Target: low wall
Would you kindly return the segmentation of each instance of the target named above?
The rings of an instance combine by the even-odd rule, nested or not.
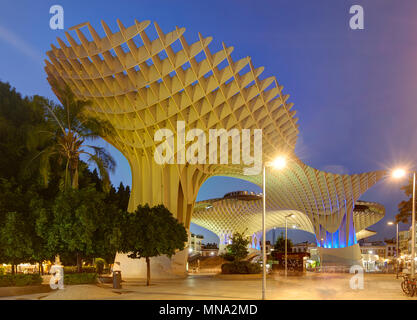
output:
[[[14,287],[0,287],[0,297],[6,297],[24,295],[34,294],[41,293],[47,293],[51,291],[53,291],[52,290],[49,285],[43,285],[45,284],[41,285],[28,286]]]
[[[166,279],[185,278],[187,275],[186,266],[188,255],[188,250],[186,249],[177,253],[170,258],[166,256],[162,256],[150,258],[151,279]],[[137,259],[132,259],[126,254],[117,253],[115,261],[120,262],[120,264],[122,279],[146,279],[147,275],[147,267],[145,258]]]
[[[215,277],[217,278],[229,280],[243,280],[258,279],[262,279],[262,273],[258,274],[216,274]]]

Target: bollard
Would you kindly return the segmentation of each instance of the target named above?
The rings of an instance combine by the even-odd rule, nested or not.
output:
[[[114,271],[113,274],[113,288],[115,289],[119,289],[123,288],[121,286],[121,271]]]

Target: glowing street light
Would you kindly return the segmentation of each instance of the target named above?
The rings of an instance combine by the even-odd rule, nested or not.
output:
[[[400,178],[404,177],[406,175],[406,171],[404,169],[398,168],[399,169],[395,169],[392,173],[392,176],[397,179]]]
[[[270,166],[276,169],[280,170],[286,167],[286,165],[287,161],[285,157],[281,156],[274,159],[275,160],[270,163]]]
[[[411,260],[411,278],[414,279],[415,275],[415,222],[415,204],[416,198],[415,194],[416,184],[416,174],[417,173],[413,172],[413,186],[412,207],[412,231]],[[405,176],[407,172],[403,169],[397,169],[392,172],[392,176],[395,178],[401,178]]]
[[[263,260],[262,267],[262,274],[263,272],[262,281],[262,299],[265,300],[267,295],[265,294],[266,288],[266,181],[266,167],[271,167],[276,169],[281,170],[286,167],[287,159],[283,156],[279,156],[272,161],[263,164],[263,191],[262,195],[263,199],[263,203],[262,226],[262,262]]]

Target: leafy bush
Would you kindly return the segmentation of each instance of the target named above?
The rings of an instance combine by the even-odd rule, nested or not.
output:
[[[261,273],[262,269],[260,265],[257,263],[250,263],[247,265],[248,273],[251,274],[256,274]]]
[[[226,263],[221,266],[222,274],[256,274],[261,272],[261,268],[259,264],[248,262],[250,261],[237,261],[239,262]]]
[[[8,274],[2,274],[4,275],[0,275],[0,287],[20,286],[39,285],[42,283],[42,277],[38,274],[18,274],[14,275]]]
[[[242,233],[236,232],[232,235],[231,242],[226,247],[226,253],[223,255],[221,255],[225,260],[230,261],[237,262],[247,257],[248,253],[247,247],[250,242],[250,240],[245,236],[244,232]]]
[[[67,274],[74,274],[78,273],[77,270],[77,266],[64,266],[64,275]],[[96,273],[96,267],[92,266],[83,266],[81,272],[84,273]]]
[[[227,261],[230,261],[231,262],[235,260],[235,259],[234,255],[233,255],[228,252],[224,252],[226,253],[220,254],[220,257]]]
[[[101,258],[96,258],[95,261],[96,268],[96,272],[99,274],[103,274],[104,267],[105,265],[105,260]]]
[[[5,268],[0,266],[0,275],[4,275],[5,273]]]
[[[91,284],[96,283],[97,279],[97,273],[74,273],[72,274],[64,274],[64,285],[68,285],[87,284]]]

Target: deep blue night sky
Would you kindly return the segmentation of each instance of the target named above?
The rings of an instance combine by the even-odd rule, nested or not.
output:
[[[57,44],[56,37],[65,38],[64,32],[49,29],[49,7],[58,3],[65,9],[65,29],[88,20],[102,36],[100,19],[105,20],[115,31],[117,17],[128,27],[135,19],[157,21],[165,33],[178,26],[186,28],[185,36],[190,44],[197,39],[197,33],[215,38],[209,48],[213,51],[220,48],[222,41],[235,47],[232,56],[235,60],[250,55],[255,67],[266,66],[262,77],[276,76],[293,103],[299,117],[300,133],[296,148],[297,155],[310,166],[338,173],[354,173],[391,168],[397,165],[416,163],[417,132],[415,124],[417,93],[417,4],[416,0],[340,1],[330,0],[212,1],[44,1],[2,0],[0,7],[0,80],[8,82],[24,95],[40,94],[55,99],[46,79],[42,64],[51,43]],[[387,179],[368,191],[361,199],[380,202],[387,208],[386,218],[370,228],[379,232],[375,239],[394,236],[394,228],[386,226],[386,222],[393,218],[398,204],[404,197],[399,187],[402,183]],[[218,177],[209,179],[199,192],[198,200],[222,196],[227,192],[235,190],[260,190],[256,187],[240,180]],[[118,163],[118,168],[111,179],[116,186],[121,181],[131,185],[130,169],[127,162],[119,152],[109,146]],[[365,30],[354,30],[349,29],[349,9],[352,4],[361,4],[365,12]],[[208,242],[217,241],[209,232],[203,232]],[[306,239],[305,235],[291,234],[295,241]],[[192,232],[200,232],[201,228],[192,227]]]

